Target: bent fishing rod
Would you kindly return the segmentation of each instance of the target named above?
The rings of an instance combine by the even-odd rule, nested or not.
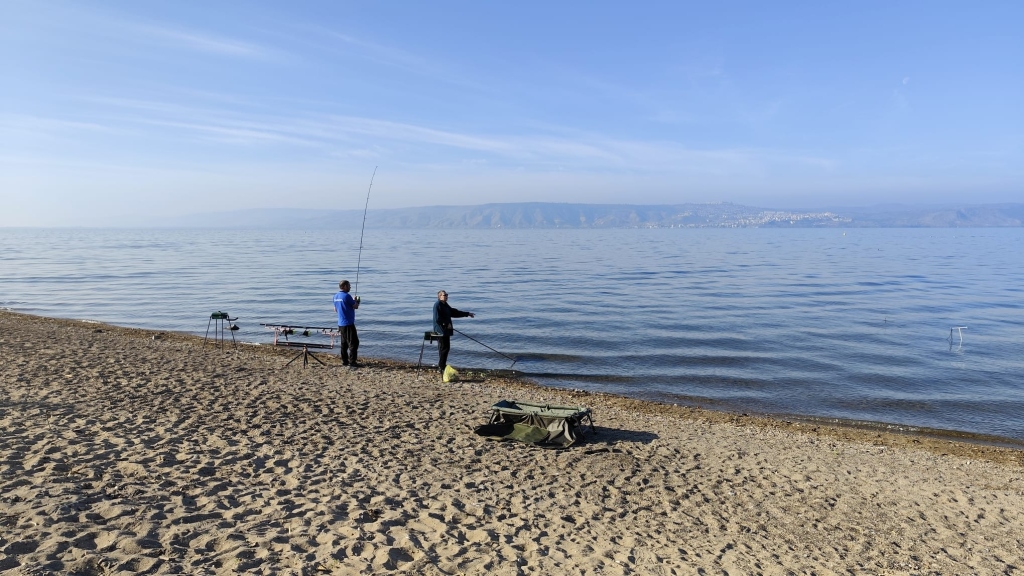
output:
[[[457,329],[452,328],[453,331],[458,333],[467,338],[502,356],[512,361],[512,363],[509,368],[510,370],[518,360],[518,358],[513,358],[487,345]]]
[[[354,287],[354,296],[358,296],[359,273],[361,261],[361,253],[363,246],[363,240],[365,229],[365,225],[367,214],[368,204],[376,171],[378,167],[376,165],[375,167],[368,190],[365,204],[358,252],[356,277]]]

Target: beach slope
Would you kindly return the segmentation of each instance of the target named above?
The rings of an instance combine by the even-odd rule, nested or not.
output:
[[[1024,452],[936,439],[740,416],[532,386],[526,382],[468,374],[468,380],[444,385],[436,373],[371,359],[361,370],[343,369],[335,356],[303,369],[301,360],[283,368],[294,353],[265,347],[207,348],[195,337],[0,312],[0,572],[103,574],[155,573],[408,574],[1010,574],[1024,572]],[[493,402],[505,398],[590,406],[599,430],[582,444],[559,451],[485,440],[472,433]]]

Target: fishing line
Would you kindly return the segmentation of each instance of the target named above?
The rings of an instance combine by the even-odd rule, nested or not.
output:
[[[365,230],[365,225],[370,194],[377,167],[376,165],[368,189],[364,210],[358,254],[357,265],[357,271],[354,288],[354,296],[358,295],[359,274],[361,261],[361,253],[363,246],[363,238]]]
[[[512,363],[509,368],[511,369],[515,364],[518,360],[518,358],[513,358],[491,347],[468,335],[462,332],[457,329],[452,328],[454,332],[456,332],[471,340],[508,359],[512,361]]]

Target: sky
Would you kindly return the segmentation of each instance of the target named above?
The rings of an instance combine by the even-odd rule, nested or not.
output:
[[[727,202],[776,208],[811,208],[872,205],[1024,202],[1024,2],[869,1],[850,2],[633,2],[572,1],[558,2],[347,2],[0,0],[0,226],[118,225],[168,216],[259,208],[362,209],[375,168],[370,208],[532,201],[649,204]]]

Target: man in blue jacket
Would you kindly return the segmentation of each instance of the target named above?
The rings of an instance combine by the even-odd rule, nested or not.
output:
[[[341,347],[340,354],[343,364],[352,368],[357,368],[357,354],[359,342],[355,324],[355,311],[359,306],[359,299],[349,295],[350,287],[349,281],[343,279],[339,284],[340,291],[336,293],[333,300],[335,309],[338,315],[338,323],[341,340]]]
[[[452,319],[459,317],[475,317],[474,313],[460,311],[451,307],[447,302],[448,295],[446,291],[442,290],[437,293],[438,301],[434,304],[433,311],[434,332],[441,335],[438,344],[439,360],[438,369],[443,371],[447,365],[447,360],[450,350],[450,339],[454,332]]]

